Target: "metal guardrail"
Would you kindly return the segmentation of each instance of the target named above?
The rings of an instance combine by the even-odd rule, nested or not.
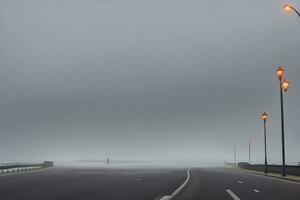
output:
[[[32,164],[23,164],[19,163],[17,164],[13,164],[9,163],[11,164],[4,164],[0,166],[0,170],[7,169],[19,168],[34,167],[41,167],[45,164],[44,163]]]
[[[19,171],[20,168],[35,168],[35,167],[42,168],[51,167],[55,164],[51,161],[45,161],[42,163],[8,163],[0,164],[0,170],[3,174],[3,170],[18,169],[17,171]],[[23,170],[23,169],[21,170],[22,172]],[[24,169],[25,170],[27,169]]]

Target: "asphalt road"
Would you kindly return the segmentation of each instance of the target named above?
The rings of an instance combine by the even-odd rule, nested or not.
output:
[[[0,199],[3,200],[152,200],[161,195],[172,193],[186,178],[186,169],[110,169],[88,168],[56,168],[58,167],[39,171],[5,176],[0,176]]]
[[[5,200],[109,200],[153,200],[173,192],[183,183],[187,176],[186,169],[172,169],[168,168],[162,169],[155,168],[151,169],[110,169],[88,168],[55,168],[20,174],[4,176],[0,176],[0,199]],[[181,190],[174,200],[300,200],[300,184],[282,180],[239,171],[234,169],[220,168],[195,168],[190,170],[190,179],[186,186]]]
[[[235,169],[217,168],[200,168],[190,170],[191,179],[184,189],[176,196],[175,200],[246,200],[300,200],[300,184],[264,176],[239,171]]]

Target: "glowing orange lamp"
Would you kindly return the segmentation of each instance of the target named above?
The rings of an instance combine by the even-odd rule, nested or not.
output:
[[[287,91],[289,87],[290,81],[288,80],[284,80],[282,83],[282,87],[285,92],[287,92]]]
[[[300,13],[299,12],[293,5],[289,4],[284,4],[282,8],[284,10],[282,11],[288,14],[292,12],[293,10],[300,18]]]

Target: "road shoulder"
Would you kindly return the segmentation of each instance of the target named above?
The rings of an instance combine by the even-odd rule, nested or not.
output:
[[[268,173],[266,174],[263,172],[252,170],[251,170],[240,168],[237,169],[242,172],[251,173],[263,176],[265,176],[269,177],[283,180],[292,182],[300,184],[300,176],[298,176],[288,175],[284,177],[280,174],[276,173]]]

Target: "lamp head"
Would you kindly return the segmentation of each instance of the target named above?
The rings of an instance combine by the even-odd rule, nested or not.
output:
[[[282,8],[284,10],[282,11],[288,14],[292,12],[294,7],[290,4],[284,4]]]
[[[277,75],[280,80],[282,79],[284,72],[284,68],[283,70],[282,66],[279,66],[276,71]]]
[[[265,112],[264,112],[261,117],[265,122],[268,118],[268,114]]]
[[[286,80],[285,79],[282,83],[282,87],[285,92],[287,92],[287,91],[289,87],[290,81]]]

